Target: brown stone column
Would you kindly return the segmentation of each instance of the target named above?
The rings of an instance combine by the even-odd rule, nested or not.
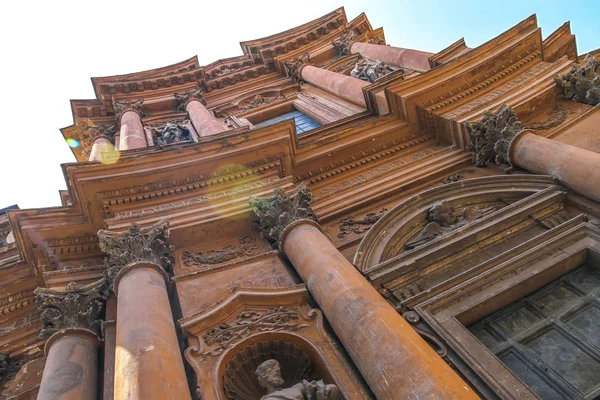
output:
[[[119,151],[127,150],[147,147],[147,142],[141,119],[143,115],[143,99],[135,101],[114,102],[115,111],[120,122],[119,137],[120,135]]]
[[[227,130],[227,126],[219,120],[205,107],[205,103],[202,97],[202,92],[199,90],[195,90],[191,91],[188,91],[183,94],[175,94],[176,99],[179,101],[181,108],[188,112],[189,117],[195,129],[199,136],[210,136]]]
[[[435,54],[417,50],[407,49],[368,43],[358,42],[354,42],[349,49],[352,54],[360,53],[362,56],[372,60],[382,61],[384,64],[404,68],[412,69],[418,71],[426,71],[431,70],[428,59]]]
[[[301,79],[335,95],[362,107],[366,107],[365,99],[362,88],[372,83],[352,77],[334,72],[310,65],[303,65],[299,72]]]
[[[377,398],[393,400],[415,398],[458,399],[473,399],[478,398],[465,382],[458,376],[396,311],[343,256],[322,232],[310,208],[311,196],[306,186],[301,186],[298,191],[289,195],[277,190],[275,199],[255,199],[251,201],[252,208],[259,217],[263,235],[277,242],[297,271],[344,346]]]
[[[511,165],[517,166],[533,173],[549,175],[556,179],[563,185],[596,201],[600,201],[600,154],[536,135],[533,130],[523,130],[514,137],[510,143],[508,158]]]
[[[114,147],[109,139],[105,137],[101,136],[102,137],[97,137],[94,141],[89,157],[89,161],[101,161],[102,159],[101,153],[110,151]]]
[[[142,399],[146,400],[183,399],[191,398],[172,315],[167,288],[168,276],[164,269],[170,270],[170,250],[166,243],[168,238],[168,224],[164,221],[144,230],[134,225],[125,233],[117,233],[106,231],[99,231],[102,250],[110,255],[111,268],[109,275],[114,277],[114,290],[117,296],[116,342],[114,399]]]
[[[103,400],[114,400],[114,375],[116,344],[115,346],[116,328],[116,317],[117,303],[115,295],[112,295],[107,299],[106,306],[105,322],[102,323],[102,329],[104,341],[104,368],[103,391]]]
[[[38,395],[38,399],[43,400],[55,399],[66,400],[96,400],[98,393],[97,383],[98,369],[97,348],[100,342],[96,334],[92,329],[97,329],[99,325],[98,318],[103,308],[108,292],[108,288],[104,279],[99,282],[84,286],[80,286],[73,282],[68,285],[66,291],[61,291],[44,288],[35,289],[36,303],[41,312],[44,325],[39,334],[43,337],[49,337],[45,346],[46,361]]]

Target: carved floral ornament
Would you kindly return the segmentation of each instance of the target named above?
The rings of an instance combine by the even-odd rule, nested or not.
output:
[[[332,41],[332,44],[336,49],[340,57],[347,56],[351,54],[350,50],[352,45],[356,40],[356,35],[353,29],[347,29],[339,38]]]
[[[98,234],[101,250],[109,255],[109,266],[107,274],[112,283],[117,273],[123,268],[131,263],[140,262],[146,262],[155,264],[162,267],[169,274],[172,270],[172,250],[168,242],[170,234],[168,227],[169,224],[167,220],[163,220],[147,228],[142,229],[134,222],[126,232],[115,232],[104,230],[100,230]]]
[[[378,213],[369,213],[365,215],[362,219],[356,220],[352,217],[344,219],[340,222],[338,237],[342,241],[346,241],[346,236],[352,233],[359,235],[369,230],[373,224],[379,220],[384,215],[387,210],[386,208],[382,208]]]
[[[98,333],[99,327],[99,318],[109,293],[109,289],[106,280],[104,279],[89,285],[81,286],[74,282],[68,284],[65,291],[61,291],[39,287],[35,290],[36,300],[36,304],[41,313],[43,326],[39,333],[41,337],[48,337],[61,330],[69,328],[82,328],[91,330]]]
[[[178,110],[185,111],[186,105],[190,102],[195,100],[200,102],[201,104],[206,105],[206,103],[203,97],[203,91],[200,89],[196,89],[192,90],[189,90],[184,93],[180,94],[181,93],[175,93],[174,96],[179,103]]]
[[[287,74],[292,80],[294,82],[303,82],[300,74],[301,68],[305,65],[310,64],[310,57],[308,53],[305,53],[303,56],[294,58],[292,61],[286,61],[284,64],[286,68]]]
[[[589,104],[593,106],[600,104],[600,61],[589,53],[580,64],[573,64],[569,72],[561,76],[557,75],[554,78],[557,85],[563,89],[563,97],[573,101]]]
[[[224,263],[239,258],[253,256],[259,250],[259,246],[256,242],[256,238],[249,236],[245,236],[239,240],[239,245],[227,245],[221,250],[212,250],[204,252],[200,251],[196,252],[186,251],[182,254],[182,259],[185,266],[193,266],[212,265]]]
[[[142,117],[145,115],[143,111],[143,107],[144,99],[139,99],[134,101],[129,100],[121,101],[122,102],[114,101],[113,105],[117,119],[120,120],[123,115],[127,112],[131,111],[136,113]]]
[[[268,240],[275,246],[280,247],[281,236],[285,228],[293,222],[300,220],[307,220],[318,221],[318,218],[312,210],[311,205],[313,198],[312,194],[309,189],[305,184],[300,184],[294,191],[287,193],[280,188],[275,189],[273,197],[267,198],[251,198],[249,202],[252,210],[258,216],[259,220],[258,227],[261,233],[261,237]]]

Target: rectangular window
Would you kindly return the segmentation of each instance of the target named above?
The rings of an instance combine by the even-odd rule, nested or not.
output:
[[[255,127],[259,127],[271,125],[282,121],[287,120],[293,119],[295,124],[296,130],[298,134],[317,128],[321,126],[320,124],[308,116],[297,110],[282,114],[276,117],[263,121],[259,123],[255,124]]]
[[[600,271],[589,265],[583,265],[554,282],[528,296],[509,305],[469,327],[470,331],[525,383],[543,399],[596,399],[600,394]]]

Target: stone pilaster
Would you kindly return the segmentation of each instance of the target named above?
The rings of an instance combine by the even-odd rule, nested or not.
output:
[[[126,232],[114,232],[103,230],[98,232],[101,249],[108,254],[110,267],[107,273],[117,297],[117,314],[116,321],[114,399],[129,399],[134,398],[163,400],[167,398],[190,399],[190,395],[169,301],[167,285],[172,267],[171,249],[168,243],[169,233],[167,221],[162,221],[144,229],[133,223]]]
[[[303,185],[289,194],[277,189],[272,198],[252,199],[250,204],[260,221],[261,234],[279,247],[286,255],[304,282],[349,354],[378,399],[393,399],[419,397],[473,399],[477,397],[468,387],[436,353],[337,249],[323,233],[311,208],[312,197],[307,187]],[[381,371],[405,371],[401,373],[386,374],[383,379]],[[356,329],[357,325],[365,329]]]
[[[103,279],[93,284],[81,286],[74,282],[69,283],[64,291],[38,287],[35,291],[36,297],[36,304],[41,311],[43,327],[40,331],[40,336],[48,338],[45,347],[46,361],[38,395],[38,399],[58,398],[63,399],[96,399],[97,391],[97,347],[99,343],[97,333],[100,327],[100,317],[109,292],[107,282]]]

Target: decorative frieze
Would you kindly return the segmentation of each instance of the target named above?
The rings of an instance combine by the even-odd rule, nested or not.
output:
[[[305,184],[300,184],[294,191],[287,193],[280,188],[275,189],[273,197],[267,198],[251,198],[249,203],[253,211],[259,218],[259,222],[258,227],[261,233],[261,237],[266,239],[278,247],[280,246],[281,235],[286,227],[295,221],[302,220],[309,220],[318,221],[318,218],[312,210],[311,205],[313,198],[312,194],[309,189]]]
[[[131,263],[140,262],[146,262],[155,264],[161,266],[169,274],[172,270],[172,252],[171,247],[168,243],[170,233],[168,227],[169,224],[167,220],[163,220],[147,228],[142,229],[135,223],[131,224],[128,230],[124,232],[116,232],[105,230],[100,230],[98,234],[101,250],[109,255],[109,261],[110,267],[108,271],[108,276],[112,280],[120,270]]]
[[[389,74],[395,71],[395,70],[380,61],[373,61],[366,58],[362,58],[356,62],[354,69],[350,73],[351,76],[359,79],[373,83],[384,76]]]
[[[353,233],[358,235],[363,233],[369,230],[373,224],[379,220],[383,216],[387,210],[386,208],[382,208],[378,213],[369,213],[365,215],[362,219],[356,220],[352,217],[344,219],[340,222],[338,237],[341,241],[345,241],[348,234]]]
[[[144,117],[143,107],[144,99],[139,99],[134,101],[129,100],[125,100],[120,102],[115,101],[113,104],[116,116],[119,121],[124,113],[131,111],[137,113],[140,117]]]
[[[255,255],[259,249],[256,238],[249,236],[245,236],[239,240],[239,245],[228,245],[219,250],[212,250],[204,252],[200,251],[196,252],[189,251],[185,251],[182,256],[182,259],[185,266],[197,266],[221,264],[235,259]]]
[[[347,56],[351,54],[350,50],[352,45],[356,40],[356,35],[353,29],[347,29],[338,39],[332,40],[332,44],[336,49],[339,56]]]
[[[509,164],[508,157],[508,151],[511,140],[522,130],[521,124],[516,114],[508,105],[503,104],[497,112],[492,112],[488,110],[483,113],[484,117],[479,123],[467,124],[466,129],[469,135],[470,141],[466,149],[472,153],[472,161],[477,167],[482,167],[492,160],[499,164]]]
[[[294,58],[292,61],[285,61],[285,65],[287,73],[287,76],[291,78],[293,82],[302,82],[302,79],[300,75],[301,68],[305,65],[310,64],[310,57],[308,53],[305,53],[303,56]]]
[[[99,326],[99,319],[109,292],[105,278],[95,283],[89,285],[81,286],[74,282],[68,284],[65,291],[61,291],[39,287],[35,290],[36,300],[36,304],[41,313],[43,326],[39,333],[41,337],[48,337],[61,330],[69,328],[83,328],[98,332]]]
[[[179,105],[178,110],[185,111],[186,105],[191,101],[198,101],[205,105],[207,104],[203,98],[203,91],[200,89],[196,89],[192,90],[189,90],[183,93],[175,93],[174,96],[177,101],[178,101]]]
[[[556,75],[554,79],[558,86],[563,89],[563,97],[570,100],[587,104],[594,106],[600,103],[600,61],[592,55],[588,54],[581,63],[572,65],[570,71],[562,76]]]

